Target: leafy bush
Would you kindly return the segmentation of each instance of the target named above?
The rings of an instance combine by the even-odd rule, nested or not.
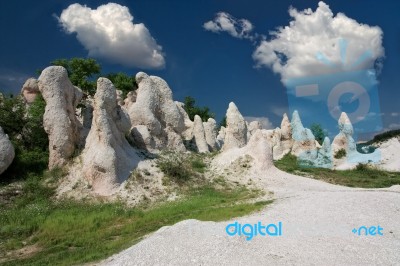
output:
[[[311,125],[310,129],[315,137],[315,138],[321,146],[326,136],[327,135],[325,131],[320,124],[315,123]]]
[[[203,162],[204,161],[200,159],[202,158],[196,157],[192,159],[191,164],[192,168],[196,171],[200,173],[204,173],[205,169],[207,165]]]
[[[357,163],[356,170],[359,171],[365,171],[369,169],[367,164],[365,164],[359,163],[358,165]]]
[[[43,127],[43,115],[45,111],[45,102],[41,96],[38,96],[32,104],[26,109],[25,105],[20,97],[4,97],[0,104],[0,125],[9,136],[15,149],[15,158],[10,166],[1,176],[2,182],[7,182],[18,179],[26,179],[33,174],[37,175],[41,175],[48,165],[48,137]]]
[[[27,110],[27,114],[25,120],[25,125],[22,131],[22,136],[23,146],[28,149],[39,149],[45,151],[48,149],[48,136],[44,129],[43,122],[43,117],[45,110],[46,103],[40,94],[35,99],[35,101],[31,104]]]
[[[194,174],[190,161],[186,158],[184,154],[178,153],[168,152],[161,155],[157,160],[157,165],[165,175],[174,180],[180,182],[189,180]]]
[[[335,153],[334,158],[339,159],[344,158],[346,155],[347,154],[345,148],[344,150],[343,148],[339,150]]]
[[[21,133],[25,123],[25,105],[21,97],[13,97],[11,94],[9,97],[5,96],[0,98],[0,125],[6,134],[12,139],[14,139]]]

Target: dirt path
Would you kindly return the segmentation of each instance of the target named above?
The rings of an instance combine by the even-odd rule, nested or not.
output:
[[[270,265],[400,265],[400,185],[387,189],[354,189],[329,184],[315,180],[288,174],[274,168],[265,173],[259,175],[262,184],[275,194],[276,201],[261,212],[225,222],[202,222],[194,220],[186,220],[169,227],[162,228],[144,240],[128,249],[105,260],[101,265]],[[225,231],[225,226],[235,221],[253,224],[259,221],[265,224],[282,222],[282,236],[277,237],[265,236],[255,236],[251,241],[246,241],[245,236],[228,236]],[[357,235],[351,231],[362,226],[370,227],[380,225],[383,235]]]

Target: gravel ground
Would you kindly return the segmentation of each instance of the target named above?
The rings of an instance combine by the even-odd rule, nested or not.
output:
[[[285,173],[273,167],[270,171],[258,174],[260,184],[274,192],[275,201],[260,212],[226,222],[202,222],[195,220],[186,220],[171,226],[162,228],[139,243],[103,261],[99,265],[400,265],[400,185],[385,189],[351,189]],[[267,236],[255,236],[251,241],[246,241],[245,236],[228,236],[225,231],[225,226],[235,221],[242,223],[256,223],[260,221],[265,224],[282,222],[282,236],[275,237]],[[379,226],[383,228],[383,236],[358,236],[351,231],[361,226]]]

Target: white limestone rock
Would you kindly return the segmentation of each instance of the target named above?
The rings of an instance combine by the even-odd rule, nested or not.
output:
[[[21,95],[22,95],[24,100],[28,105],[33,103],[37,96],[40,92],[38,84],[38,80],[34,78],[29,78],[24,84],[21,90]]]
[[[83,162],[82,171],[84,176],[90,183],[93,189],[97,194],[106,196],[112,194],[115,188],[129,177],[131,172],[138,164],[139,158],[134,149],[130,146],[125,137],[129,131],[131,126],[129,117],[117,103],[117,95],[114,85],[107,78],[99,78],[97,82],[97,90],[94,99],[94,107],[92,125],[88,136],[86,142],[85,148],[82,154]]]
[[[10,166],[15,156],[15,151],[13,146],[11,142],[8,137],[8,135],[4,133],[3,129],[0,126],[0,175]]]
[[[236,106],[232,101],[229,105],[226,115],[227,126],[225,131],[225,135],[224,144],[222,149],[225,150],[237,147],[239,148],[244,147],[247,143],[247,128],[246,123],[243,117]]]
[[[203,126],[204,128],[206,141],[208,145],[210,151],[213,151],[218,150],[217,140],[216,127],[216,122],[213,118],[209,118],[207,122],[203,122]]]
[[[202,119],[197,115],[195,115],[194,120],[193,134],[195,143],[197,148],[197,151],[200,153],[208,153],[209,151],[208,146],[205,135],[205,131],[203,125]]]
[[[132,127],[131,131],[128,137],[132,144],[136,147],[140,149],[146,150],[148,149],[152,150],[155,149],[155,143],[153,138],[152,138],[148,129],[145,125],[139,125]]]
[[[340,149],[344,149],[347,153],[350,153],[356,151],[356,144],[352,136],[353,134],[353,127],[350,120],[345,112],[342,112],[338,122],[340,132],[339,133],[334,139],[332,143],[332,150],[335,155]]]
[[[68,78],[67,70],[60,66],[52,66],[43,70],[39,78],[38,85],[41,93],[46,103],[45,113],[43,119],[44,128],[49,137],[49,169],[62,166],[66,164],[69,158],[73,155],[75,148],[79,143],[80,137],[80,130],[81,126],[75,115],[75,109],[77,105],[82,97],[82,91],[73,85]]]
[[[318,167],[327,168],[331,169],[333,165],[333,157],[331,147],[330,139],[327,137],[325,137],[323,142],[318,149],[318,152],[316,160],[313,163],[315,164],[312,166]]]
[[[124,101],[124,107],[128,109],[130,108],[132,104],[136,102],[137,95],[136,91],[129,91]]]
[[[258,129],[262,129],[262,126],[260,122],[258,121],[253,121],[248,124],[248,133],[247,138],[250,139],[250,138]]]
[[[294,111],[292,117],[291,125],[292,131],[293,144],[291,153],[297,156],[297,157],[302,156],[306,159],[315,159],[317,153],[317,149],[315,143],[315,138],[310,129],[304,127],[302,123],[299,115],[297,111]]]
[[[125,103],[123,97],[123,92],[120,90],[116,90],[117,98],[117,103],[118,105],[123,106]]]
[[[189,116],[188,115],[184,109],[184,103],[183,103],[176,101],[175,102],[175,103],[180,113],[184,120],[184,129],[181,133],[181,135],[183,139],[188,141],[192,139],[193,137],[193,130],[194,122],[190,120]]]
[[[161,149],[168,146],[168,134],[165,130],[168,125],[179,135],[186,130],[184,118],[182,114],[175,103],[172,98],[172,92],[164,80],[155,76],[150,76],[140,71],[136,76],[136,80],[138,85],[136,101],[130,105],[127,109],[133,126],[142,125],[146,125],[155,144],[155,149]],[[146,148],[150,149],[153,147],[148,147]]]
[[[222,125],[218,133],[217,137],[217,141],[218,149],[221,149],[223,147],[224,143],[225,136],[226,132],[226,128],[223,126]]]

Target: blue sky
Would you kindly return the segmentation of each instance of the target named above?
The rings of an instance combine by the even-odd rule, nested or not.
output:
[[[289,110],[286,89],[281,80],[286,73],[295,73],[274,71],[266,64],[260,64],[260,59],[255,59],[253,53],[261,46],[263,35],[268,43],[271,39],[269,32],[281,26],[288,26],[292,18],[288,12],[290,5],[300,11],[309,8],[314,12],[318,6],[318,1],[250,1],[228,1],[224,0],[196,1],[174,0],[168,1],[139,0],[135,1],[113,1],[119,5],[128,7],[134,23],[143,23],[150,35],[154,40],[153,45],[163,46],[160,52],[165,62],[163,68],[148,66],[134,62],[129,65],[112,60],[112,55],[95,57],[101,64],[105,73],[121,71],[131,75],[141,71],[164,78],[170,86],[177,101],[189,95],[194,97],[199,105],[207,105],[217,116],[217,121],[222,118],[230,101],[234,101],[244,116],[259,117],[267,117],[274,127],[279,126],[282,113]],[[17,1],[0,1],[0,25],[3,38],[0,44],[0,88],[1,92],[18,91],[26,78],[36,75],[34,71],[48,66],[51,61],[58,58],[88,57],[88,48],[76,37],[76,33],[68,34],[56,18],[72,4],[78,3],[94,10],[110,1],[67,1],[63,0]],[[378,77],[380,111],[384,128],[400,128],[399,104],[400,92],[398,87],[400,83],[400,28],[398,17],[399,1],[387,1],[352,0],[354,1],[325,1],[335,17],[339,11],[357,22],[373,27],[377,26],[382,30],[383,41],[381,45],[384,49],[383,67]],[[233,36],[226,31],[214,32],[203,27],[204,23],[215,20],[219,11],[238,19],[246,19],[254,28],[249,34],[252,38]],[[304,64],[302,69],[315,69]],[[68,19],[76,14],[72,11]],[[317,114],[310,113],[308,119]],[[353,44],[350,39],[349,48]]]

